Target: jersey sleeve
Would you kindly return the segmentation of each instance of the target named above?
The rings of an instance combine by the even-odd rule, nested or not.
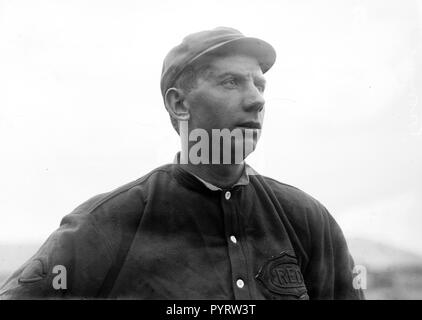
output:
[[[0,288],[0,299],[80,299],[107,298],[110,291],[113,287],[137,229],[144,209],[144,194],[143,189],[136,180],[111,192],[95,196],[83,203],[62,219],[60,226],[45,242],[34,256],[12,274]]]
[[[100,289],[112,261],[107,241],[96,227],[89,214],[72,213],[64,217],[59,228],[48,238],[35,255],[30,258],[26,263],[13,273],[0,289],[0,299],[53,299],[94,297]]]
[[[311,252],[305,278],[310,292],[310,299],[358,300],[365,298],[362,289],[356,287],[356,281],[354,281],[354,261],[349,251],[343,232],[338,224],[325,207],[321,205],[319,209],[323,212],[319,217],[318,221],[314,220],[311,230]]]

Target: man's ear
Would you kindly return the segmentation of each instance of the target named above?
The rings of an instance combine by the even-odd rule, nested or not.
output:
[[[184,100],[185,96],[182,90],[177,88],[169,88],[166,92],[164,100],[165,102],[165,106],[170,115],[175,119],[179,121],[187,121],[190,117],[190,113],[186,103]]]

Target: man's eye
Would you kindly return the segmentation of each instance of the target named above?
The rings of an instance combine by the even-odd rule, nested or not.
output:
[[[265,90],[265,84],[260,83],[256,83],[255,86],[260,92],[264,92]]]
[[[233,88],[237,86],[238,83],[237,83],[236,79],[230,78],[232,79],[228,79],[224,81],[223,80],[223,85],[227,87]]]
[[[260,92],[264,92],[265,91],[265,87],[263,86],[257,86],[257,87]]]

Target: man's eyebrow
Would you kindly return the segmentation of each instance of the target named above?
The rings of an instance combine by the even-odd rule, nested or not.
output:
[[[247,75],[242,73],[227,71],[229,72],[224,72],[221,74],[217,75],[217,78],[220,79],[224,78],[228,76],[234,76],[240,78],[247,78]],[[264,85],[266,84],[266,80],[265,78],[260,76],[254,75],[253,77],[254,81]]]

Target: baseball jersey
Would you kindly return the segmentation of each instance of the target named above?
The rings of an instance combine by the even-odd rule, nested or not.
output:
[[[180,164],[169,164],[158,168],[139,179],[109,192],[91,198],[62,219],[60,226],[25,264],[10,276],[0,289],[0,299],[93,299],[98,298],[123,299],[363,299],[362,291],[353,288],[353,261],[340,227],[322,204],[299,189],[253,172],[247,164],[240,183],[225,189],[210,186],[188,172]]]

